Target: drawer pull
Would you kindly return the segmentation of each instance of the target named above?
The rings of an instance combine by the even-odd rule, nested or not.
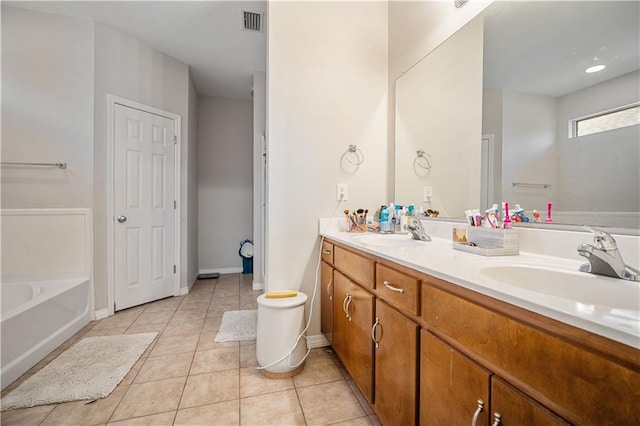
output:
[[[345,314],[349,321],[352,321],[352,318],[349,312],[349,307],[352,301],[352,296],[348,294],[347,294],[343,302],[343,310]]]
[[[323,249],[322,252],[323,255],[330,255],[332,252],[329,250]]]
[[[333,300],[333,295],[331,289],[333,284],[333,280],[331,278],[327,286],[327,292],[329,296],[329,300]]]
[[[371,334],[372,339],[375,345],[376,350],[378,347],[379,349],[379,341],[376,340],[376,331],[377,327],[379,324],[379,318],[376,318],[375,322],[372,327]]]
[[[501,422],[501,414],[497,412],[495,412],[494,415],[494,422],[492,426],[499,426]]]
[[[394,286],[393,284],[387,281],[384,281],[384,284],[389,290],[394,291],[400,293],[404,293],[404,289]]]
[[[477,402],[477,408],[473,416],[471,425],[474,426],[476,426],[480,414],[483,410],[484,405],[484,401],[480,399]]]
[[[350,313],[350,306],[352,302],[352,296],[349,295],[348,298],[346,305],[346,311],[347,317],[349,321],[352,321],[352,317]]]

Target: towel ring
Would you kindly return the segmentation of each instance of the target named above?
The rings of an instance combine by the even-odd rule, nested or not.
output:
[[[426,170],[430,170],[431,169],[433,165],[432,160],[430,154],[427,153],[423,150],[418,150],[417,155],[414,161],[415,164],[421,168]]]
[[[361,165],[364,161],[364,155],[362,151],[355,145],[349,145],[347,150],[343,153],[342,158],[346,160],[349,164],[357,166]]]

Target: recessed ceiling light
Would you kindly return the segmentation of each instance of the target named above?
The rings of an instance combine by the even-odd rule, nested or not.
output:
[[[586,73],[593,73],[601,71],[606,68],[606,65],[597,65],[590,67],[585,70]]]

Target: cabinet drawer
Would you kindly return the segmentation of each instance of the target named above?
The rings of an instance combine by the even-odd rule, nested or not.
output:
[[[500,417],[501,423],[515,425],[548,426],[568,426],[569,424],[530,398],[524,395],[503,381],[494,376],[491,380],[491,417],[494,421],[497,413]]]
[[[419,300],[420,284],[419,280],[380,264],[376,264],[376,290],[379,296],[395,305],[399,308],[415,315],[420,315]]]
[[[322,242],[321,252],[321,256],[324,261],[332,265],[334,261],[334,245],[326,241]]]
[[[422,313],[429,327],[439,330],[465,347],[470,354],[500,368],[496,373],[524,384],[528,390],[537,394],[536,399],[573,423],[606,425],[640,424],[640,412],[637,408],[640,400],[640,371],[634,367],[628,367],[614,360],[584,349],[553,335],[435,287],[425,282],[422,289]]]
[[[374,262],[371,260],[337,246],[334,249],[334,264],[338,269],[357,283],[365,287],[373,288],[374,282]]]

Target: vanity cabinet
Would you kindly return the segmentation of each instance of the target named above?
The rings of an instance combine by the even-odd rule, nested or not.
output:
[[[335,270],[333,274],[334,283],[333,314],[333,346],[334,350],[357,385],[366,399],[371,403],[373,402],[373,344],[371,338],[371,329],[373,324],[374,296],[340,272]]]
[[[409,425],[416,424],[418,385],[417,367],[418,363],[418,340],[419,326],[386,303],[376,299],[375,320],[371,335],[375,340],[375,403],[374,408],[382,425]]]
[[[331,345],[333,342],[333,320],[334,316],[333,309],[333,294],[334,290],[333,273],[333,267],[329,264],[323,261],[321,262],[320,281],[321,305],[321,331]]]

